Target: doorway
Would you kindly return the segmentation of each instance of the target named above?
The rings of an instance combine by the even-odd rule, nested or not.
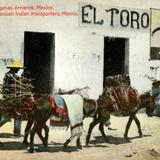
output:
[[[103,78],[104,76],[103,83],[103,87],[105,84],[105,77],[110,76],[112,76],[120,74],[128,74],[129,60],[129,39],[125,38],[106,37],[104,37],[104,38],[104,69]]]
[[[33,92],[39,93],[43,93],[50,94],[53,92],[54,84],[54,69],[55,49],[55,35],[54,33],[42,32],[32,32],[26,31],[24,34],[24,67],[25,65],[27,72],[28,70],[30,74],[29,77],[33,79],[32,85],[34,86]]]

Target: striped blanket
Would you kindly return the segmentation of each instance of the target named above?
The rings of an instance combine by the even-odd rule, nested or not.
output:
[[[68,113],[66,104],[64,102],[63,98],[59,95],[54,95],[56,96],[51,97],[53,96],[49,96],[49,99],[51,103],[51,112],[56,112],[56,116],[55,114],[50,117],[50,127],[52,128],[56,128],[54,127],[58,128],[58,127],[62,129],[63,129],[69,126]],[[56,106],[54,104],[55,102]]]
[[[61,95],[61,96],[64,100],[66,104],[68,113],[69,123],[70,123],[71,135],[72,137],[79,136],[82,134],[83,128],[83,100],[81,96],[79,95],[69,95],[65,94],[67,95]]]

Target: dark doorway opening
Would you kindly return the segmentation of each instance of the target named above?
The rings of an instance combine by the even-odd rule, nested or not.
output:
[[[49,94],[53,92],[54,84],[54,69],[55,49],[55,34],[53,33],[30,32],[26,31],[24,34],[24,65],[26,68],[26,70],[30,72],[30,78],[33,78],[33,84],[35,88],[34,87],[33,92],[40,93],[45,93]]]
[[[103,87],[105,83],[105,77],[110,76],[112,76],[120,74],[128,74],[128,69],[129,57],[128,53],[129,51],[128,46],[129,48],[129,40],[124,38],[117,38],[109,37],[105,37],[104,40],[104,80]]]

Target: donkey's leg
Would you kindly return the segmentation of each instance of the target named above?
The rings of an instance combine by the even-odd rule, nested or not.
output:
[[[81,149],[82,149],[81,140],[80,142],[80,137],[78,137],[76,143],[78,148]]]
[[[39,137],[41,140],[45,148],[46,147],[48,146],[48,136],[49,128],[46,124],[42,124],[38,123],[40,124],[37,126],[36,132]],[[42,129],[44,128],[45,133],[45,137],[43,137],[42,133]]]
[[[139,120],[138,119],[136,115],[135,114],[134,120],[138,128],[138,132],[140,137],[144,136],[143,135],[141,128],[141,125]]]
[[[93,129],[99,122],[99,120],[97,119],[92,119],[94,120],[90,123],[87,136],[86,139],[86,145],[90,144],[89,143],[89,139],[90,140],[91,133]]]
[[[66,140],[66,141],[63,145],[64,147],[68,147],[68,145],[71,141],[72,140],[71,137],[70,138]]]
[[[25,130],[25,133],[23,143],[27,145],[30,143],[27,141],[30,130],[33,124],[33,121],[32,120],[28,120]],[[36,133],[37,131],[37,134],[41,140],[44,145],[44,137],[42,135],[42,128],[38,127]]]
[[[68,138],[64,144],[64,147],[67,147],[70,142],[75,138],[75,136],[71,136],[69,139]]]
[[[31,153],[35,152],[34,151],[34,137],[38,127],[36,126],[38,126],[38,122],[36,123],[35,123],[31,131],[30,140],[30,148],[27,150]]]
[[[28,138],[29,132],[33,123],[33,121],[32,120],[28,120],[27,123],[26,128],[25,126],[25,131],[23,143],[24,144],[28,145],[29,144],[27,140]]]
[[[48,138],[49,128],[45,123],[44,128],[45,132],[45,136],[43,145],[46,147],[48,146]]]
[[[77,136],[75,135],[76,136],[72,136],[68,139],[66,141],[64,144],[64,147],[67,147],[70,142]],[[81,141],[80,140],[80,135],[77,139],[76,144],[79,149],[82,149]]]
[[[99,127],[99,129],[103,137],[106,137],[106,135],[104,131],[104,127],[103,123],[100,122]]]
[[[44,138],[42,134],[42,130],[43,128],[42,127],[38,127],[36,132],[39,137],[41,140],[44,146],[45,141],[44,143]]]
[[[132,113],[129,117],[129,119],[127,123],[124,135],[124,138],[127,139],[128,137],[128,132],[130,127],[135,115],[133,114]]]

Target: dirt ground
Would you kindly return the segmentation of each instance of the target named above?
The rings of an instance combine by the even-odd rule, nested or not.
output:
[[[88,118],[84,120],[84,132],[82,138],[83,149],[82,150],[75,148],[75,141],[72,142],[67,150],[64,150],[63,146],[63,142],[70,136],[70,130],[65,130],[51,129],[49,136],[49,145],[47,149],[43,148],[40,141],[37,135],[35,141],[36,146],[35,147],[36,151],[33,153],[28,153],[27,147],[22,144],[23,137],[17,138],[12,135],[13,127],[13,121],[6,124],[0,128],[0,135],[1,141],[4,145],[0,144],[0,160],[160,160],[160,117],[148,117],[143,113],[139,113],[138,118],[140,119],[144,135],[143,139],[138,137],[137,129],[134,122],[131,127],[129,134],[130,140],[129,142],[124,141],[123,137],[124,131],[127,121],[128,117],[111,117],[111,125],[110,127],[118,130],[108,130],[108,128],[104,128],[108,138],[103,138],[100,133],[97,125],[95,129],[94,127],[93,133],[91,139],[91,144],[87,147],[85,144],[85,139],[87,132],[89,124],[92,119]],[[23,133],[26,122],[24,121],[22,124],[22,133]]]

